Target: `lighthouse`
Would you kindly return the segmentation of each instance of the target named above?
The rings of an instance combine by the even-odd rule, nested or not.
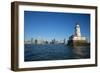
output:
[[[80,37],[81,37],[80,25],[77,23],[75,27],[75,36]]]
[[[68,45],[87,45],[88,43],[86,39],[86,37],[82,36],[81,31],[80,24],[78,23],[77,22],[74,28],[74,34],[70,36],[68,41]]]

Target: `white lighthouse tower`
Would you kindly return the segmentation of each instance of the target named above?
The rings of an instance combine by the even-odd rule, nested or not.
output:
[[[75,29],[74,30],[74,34],[69,37],[68,44],[66,45],[76,46],[74,45],[78,46],[85,45],[89,45],[89,44],[86,39],[86,37],[82,36],[81,31],[81,29],[79,23],[76,23]]]
[[[83,37],[81,34],[81,29],[79,23],[76,23],[74,34],[75,35],[70,36],[69,39],[70,40],[74,40],[72,41],[77,40],[75,41],[80,40],[86,40],[86,37]]]
[[[75,30],[74,31],[74,35],[72,35],[70,36],[68,41],[68,45],[87,45],[88,43],[86,39],[86,37],[82,36],[81,33],[81,29],[79,23],[76,23]]]
[[[75,36],[80,37],[81,37],[81,33],[79,24],[77,23],[75,27]]]
[[[86,38],[81,35],[81,31],[79,23],[76,23],[74,34],[72,38],[74,40],[86,40]]]

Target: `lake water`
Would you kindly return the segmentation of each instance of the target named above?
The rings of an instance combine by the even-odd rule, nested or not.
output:
[[[51,60],[60,60],[75,59],[81,59],[90,58],[90,46],[82,46],[72,47],[62,44],[52,44],[38,45],[40,44],[36,45],[30,44],[25,44],[24,47],[24,59],[25,63],[27,61],[36,61]]]

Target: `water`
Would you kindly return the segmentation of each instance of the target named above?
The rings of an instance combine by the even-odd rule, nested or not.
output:
[[[90,47],[88,46],[82,46],[72,47],[62,44],[52,44],[38,45],[40,44],[36,45],[30,44],[25,44],[24,48],[25,46],[24,55],[24,59],[25,63],[27,61],[36,61],[51,60],[60,60],[75,59],[83,59],[90,58]]]

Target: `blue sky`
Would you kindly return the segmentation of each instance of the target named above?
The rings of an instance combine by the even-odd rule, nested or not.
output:
[[[30,40],[32,38],[38,38],[40,37],[44,39],[45,40],[50,40],[54,38],[58,40],[61,40],[65,38],[68,39],[70,35],[71,36],[74,32],[74,28],[77,22],[80,24],[81,31],[82,35],[88,38],[89,41],[90,37],[90,14],[86,14],[72,13],[62,13],[58,12],[60,13],[56,12],[47,12],[31,11],[24,11],[24,36],[25,40]]]

